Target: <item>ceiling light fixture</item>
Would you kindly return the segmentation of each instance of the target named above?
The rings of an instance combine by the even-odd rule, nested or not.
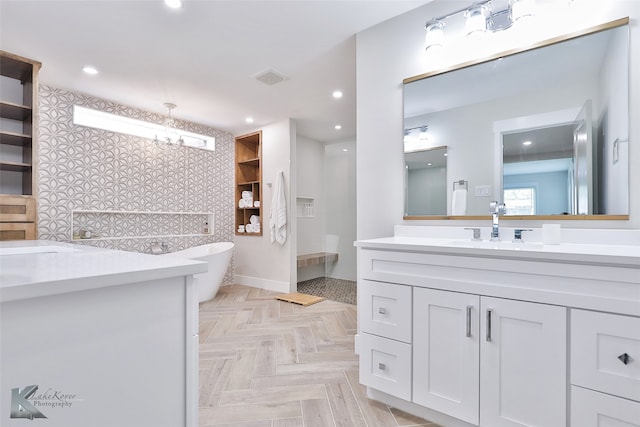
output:
[[[176,104],[170,103],[164,103],[163,105],[168,109],[168,113],[167,117],[164,121],[164,135],[161,135],[161,139],[159,139],[157,133],[154,140],[157,143],[162,142],[173,143],[183,145],[185,140],[179,135],[177,130],[175,126],[175,122],[171,115],[172,110],[177,107]]]
[[[527,146],[528,146],[532,145],[532,141],[524,141],[522,144],[522,145]]]
[[[182,0],[164,0],[164,3],[169,7],[174,9],[178,9],[182,7]]]
[[[247,117],[245,120],[246,123],[250,124],[254,122],[254,119],[251,117]]]
[[[445,40],[444,28],[446,20],[461,14],[465,16],[465,25],[466,35],[469,36],[487,31],[494,32],[504,30],[510,28],[514,22],[522,18],[535,15],[535,0],[509,0],[507,5],[497,6],[490,0],[484,1],[476,1],[471,5],[455,11],[443,16],[437,17],[432,19],[425,24],[426,35],[425,42],[425,49],[428,50],[434,47],[443,47]]]
[[[339,99],[343,97],[343,95],[342,91],[338,90],[335,90],[332,94],[333,97],[337,99]]]
[[[82,69],[85,73],[90,75],[94,75],[98,74],[98,70],[95,67],[87,65],[88,66],[84,66]]]
[[[341,130],[342,128],[343,127],[339,124],[338,124],[333,127],[337,130]]]

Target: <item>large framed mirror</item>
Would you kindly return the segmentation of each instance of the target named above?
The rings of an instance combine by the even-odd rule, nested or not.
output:
[[[629,207],[629,108],[629,20],[625,18],[568,36],[542,42],[532,48],[500,54],[479,62],[406,79],[404,85],[405,168],[408,172],[419,152],[427,153],[435,147],[446,147],[445,182],[436,184],[446,192],[437,199],[438,206],[430,206],[429,193],[416,191],[405,176],[405,219],[463,219],[487,215],[490,200],[498,200],[507,204],[507,214],[513,219],[628,219]],[[415,128],[420,132],[421,146],[414,143],[407,150],[407,137]],[[456,192],[455,182],[466,182],[464,193]]]

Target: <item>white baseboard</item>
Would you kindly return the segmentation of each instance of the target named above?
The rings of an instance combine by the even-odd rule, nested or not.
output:
[[[290,286],[289,282],[276,281],[254,277],[249,276],[235,275],[234,278],[234,283],[237,284],[263,289],[277,292],[290,293]]]

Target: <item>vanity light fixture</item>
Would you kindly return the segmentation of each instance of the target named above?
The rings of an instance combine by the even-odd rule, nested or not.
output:
[[[477,4],[466,10],[464,14],[465,18],[465,29],[468,37],[475,33],[483,33],[487,30],[487,26],[488,8],[486,4]]]
[[[427,125],[422,125],[416,127],[408,128],[404,129],[404,152],[410,152],[423,150],[427,148],[432,145],[433,141],[429,134]]]
[[[533,16],[535,13],[535,0],[508,0],[506,6],[504,1],[493,0],[475,1],[472,5],[471,5],[442,16],[438,17],[432,19],[425,24],[426,35],[425,42],[425,51],[435,47],[443,47],[445,39],[444,29],[445,21],[458,15],[463,14],[465,18],[465,25],[466,35],[469,36],[488,31],[493,32],[504,30],[509,28],[518,20],[525,17]]]
[[[425,43],[425,51],[433,48],[444,48],[444,21],[440,20],[434,20],[426,24],[425,28],[426,32]]]

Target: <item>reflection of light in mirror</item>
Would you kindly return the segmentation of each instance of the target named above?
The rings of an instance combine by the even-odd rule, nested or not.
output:
[[[532,145],[532,141],[524,141],[522,144],[522,145],[527,146],[528,146]]]
[[[426,27],[425,46],[425,50],[429,50],[432,48],[442,48],[444,44],[444,22],[439,21],[428,24]]]
[[[467,33],[467,36],[471,36],[473,34],[477,32],[482,32],[486,31],[487,25],[487,7],[484,5],[477,5],[465,11],[465,29]]]

